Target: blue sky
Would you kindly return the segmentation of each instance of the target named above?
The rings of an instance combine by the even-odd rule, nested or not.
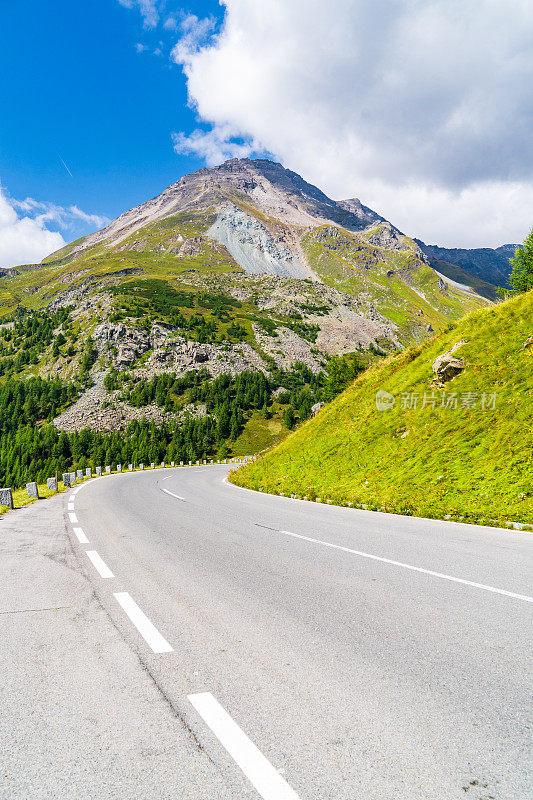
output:
[[[157,30],[144,30],[141,15],[113,0],[94,0],[90,3],[55,0],[51,3],[29,0],[24,3],[10,3],[3,6],[0,45],[3,75],[11,77],[0,88],[2,119],[0,127],[0,178],[3,186],[14,198],[23,199],[28,196],[68,207],[75,204],[86,212],[112,217],[156,194],[184,174],[204,165],[200,157],[175,154],[171,138],[171,131],[187,131],[195,126],[195,112],[187,106],[187,90],[180,66],[170,61],[169,51],[177,36],[159,25]],[[201,16],[222,14],[216,2],[194,2],[194,11]],[[187,14],[192,8],[167,3],[167,13]],[[78,223],[68,234],[85,233],[84,226]],[[138,54],[136,44],[145,45],[148,49]],[[162,52],[159,56],[152,53],[159,47]]]
[[[0,267],[36,261],[68,241],[103,226],[107,220],[153,196],[186,173],[236,155],[269,154],[335,198],[357,197],[409,234],[442,246],[491,246],[522,241],[533,223],[533,47],[533,17],[527,0],[423,0],[401,3],[391,0],[189,0],[188,6],[172,0],[95,0],[91,2],[29,0],[3,4],[0,43],[3,81],[0,90]]]

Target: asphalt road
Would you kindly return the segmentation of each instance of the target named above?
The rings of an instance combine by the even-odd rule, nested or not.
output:
[[[531,797],[530,724],[532,534],[338,508],[248,492],[225,483],[226,467],[208,466],[110,476],[85,483],[75,492],[10,516],[4,531],[19,537],[8,552],[13,596],[27,590],[29,605],[64,602],[63,610],[34,615],[4,611],[1,643],[7,677],[1,699],[6,713],[0,753],[6,766],[1,797],[12,798],[121,798],[264,798],[268,800],[453,800],[524,800]],[[32,573],[16,575],[21,563],[27,565],[45,505],[62,519],[45,524],[41,534],[47,562],[35,561]],[[54,598],[50,598],[49,562],[62,568],[53,576]],[[0,542],[9,541],[0,527]]]

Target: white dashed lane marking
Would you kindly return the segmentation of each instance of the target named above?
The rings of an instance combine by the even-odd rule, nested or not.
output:
[[[165,488],[160,489],[165,493],[175,498],[176,499],[183,501],[185,501],[185,498],[174,493],[170,491]]]
[[[69,519],[72,524],[77,523],[78,521],[76,514],[72,512],[70,512],[69,515]]]
[[[73,531],[76,536],[77,537],[79,542],[83,544],[89,543],[89,540],[85,534],[81,527],[73,527]]]
[[[188,699],[228,753],[264,800],[299,800],[299,797],[274,767],[225,710],[210,692],[189,695]]]
[[[173,649],[127,592],[114,593],[114,596],[125,612],[154,653],[166,653],[173,652]]]
[[[97,551],[85,551],[88,557],[99,574],[103,578],[112,578],[115,576],[99,555]]]

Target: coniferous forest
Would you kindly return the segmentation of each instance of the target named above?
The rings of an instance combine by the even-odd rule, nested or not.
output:
[[[99,431],[88,428],[73,432],[59,431],[52,420],[75,401],[90,381],[89,371],[97,355],[89,339],[80,355],[80,369],[75,380],[68,382],[58,378],[14,377],[28,365],[36,364],[44,348],[51,346],[54,358],[68,353],[72,337],[69,308],[54,313],[40,312],[27,315],[17,314],[4,326],[0,339],[0,368],[3,378],[0,388],[0,481],[3,486],[19,487],[32,480],[42,483],[50,476],[74,469],[116,464],[183,461],[227,456],[253,414],[269,419],[275,409],[289,429],[310,417],[315,403],[332,399],[365,367],[359,354],[329,359],[327,369],[316,374],[303,364],[296,364],[288,371],[272,365],[268,375],[258,371],[246,371],[234,376],[224,373],[213,379],[206,369],[192,370],[182,375],[162,373],[149,380],[135,378],[111,369],[105,378],[105,387],[110,393],[118,390],[120,398],[137,408],[154,404],[174,414],[170,420],[159,424],[143,419],[130,422],[124,431]],[[205,415],[193,415],[186,410],[191,405],[205,405]]]

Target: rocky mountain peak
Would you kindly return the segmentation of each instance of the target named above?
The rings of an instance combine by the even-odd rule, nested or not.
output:
[[[370,225],[376,222],[386,222],[385,218],[381,216],[366,206],[362,204],[358,197],[344,200],[338,201],[339,206],[354,214],[365,226]]]
[[[206,212],[220,209],[229,201],[240,202],[244,200],[261,214],[285,224],[309,227],[331,222],[353,231],[360,230],[381,217],[360,204],[353,212],[349,205],[338,203],[294,172],[268,159],[241,159],[233,158],[216,167],[201,169],[182,178],[168,187],[159,195],[126,212],[113,221],[105,228],[89,236],[75,248],[71,250],[72,257],[95,244],[117,245],[141,228],[155,221],[184,212]]]

